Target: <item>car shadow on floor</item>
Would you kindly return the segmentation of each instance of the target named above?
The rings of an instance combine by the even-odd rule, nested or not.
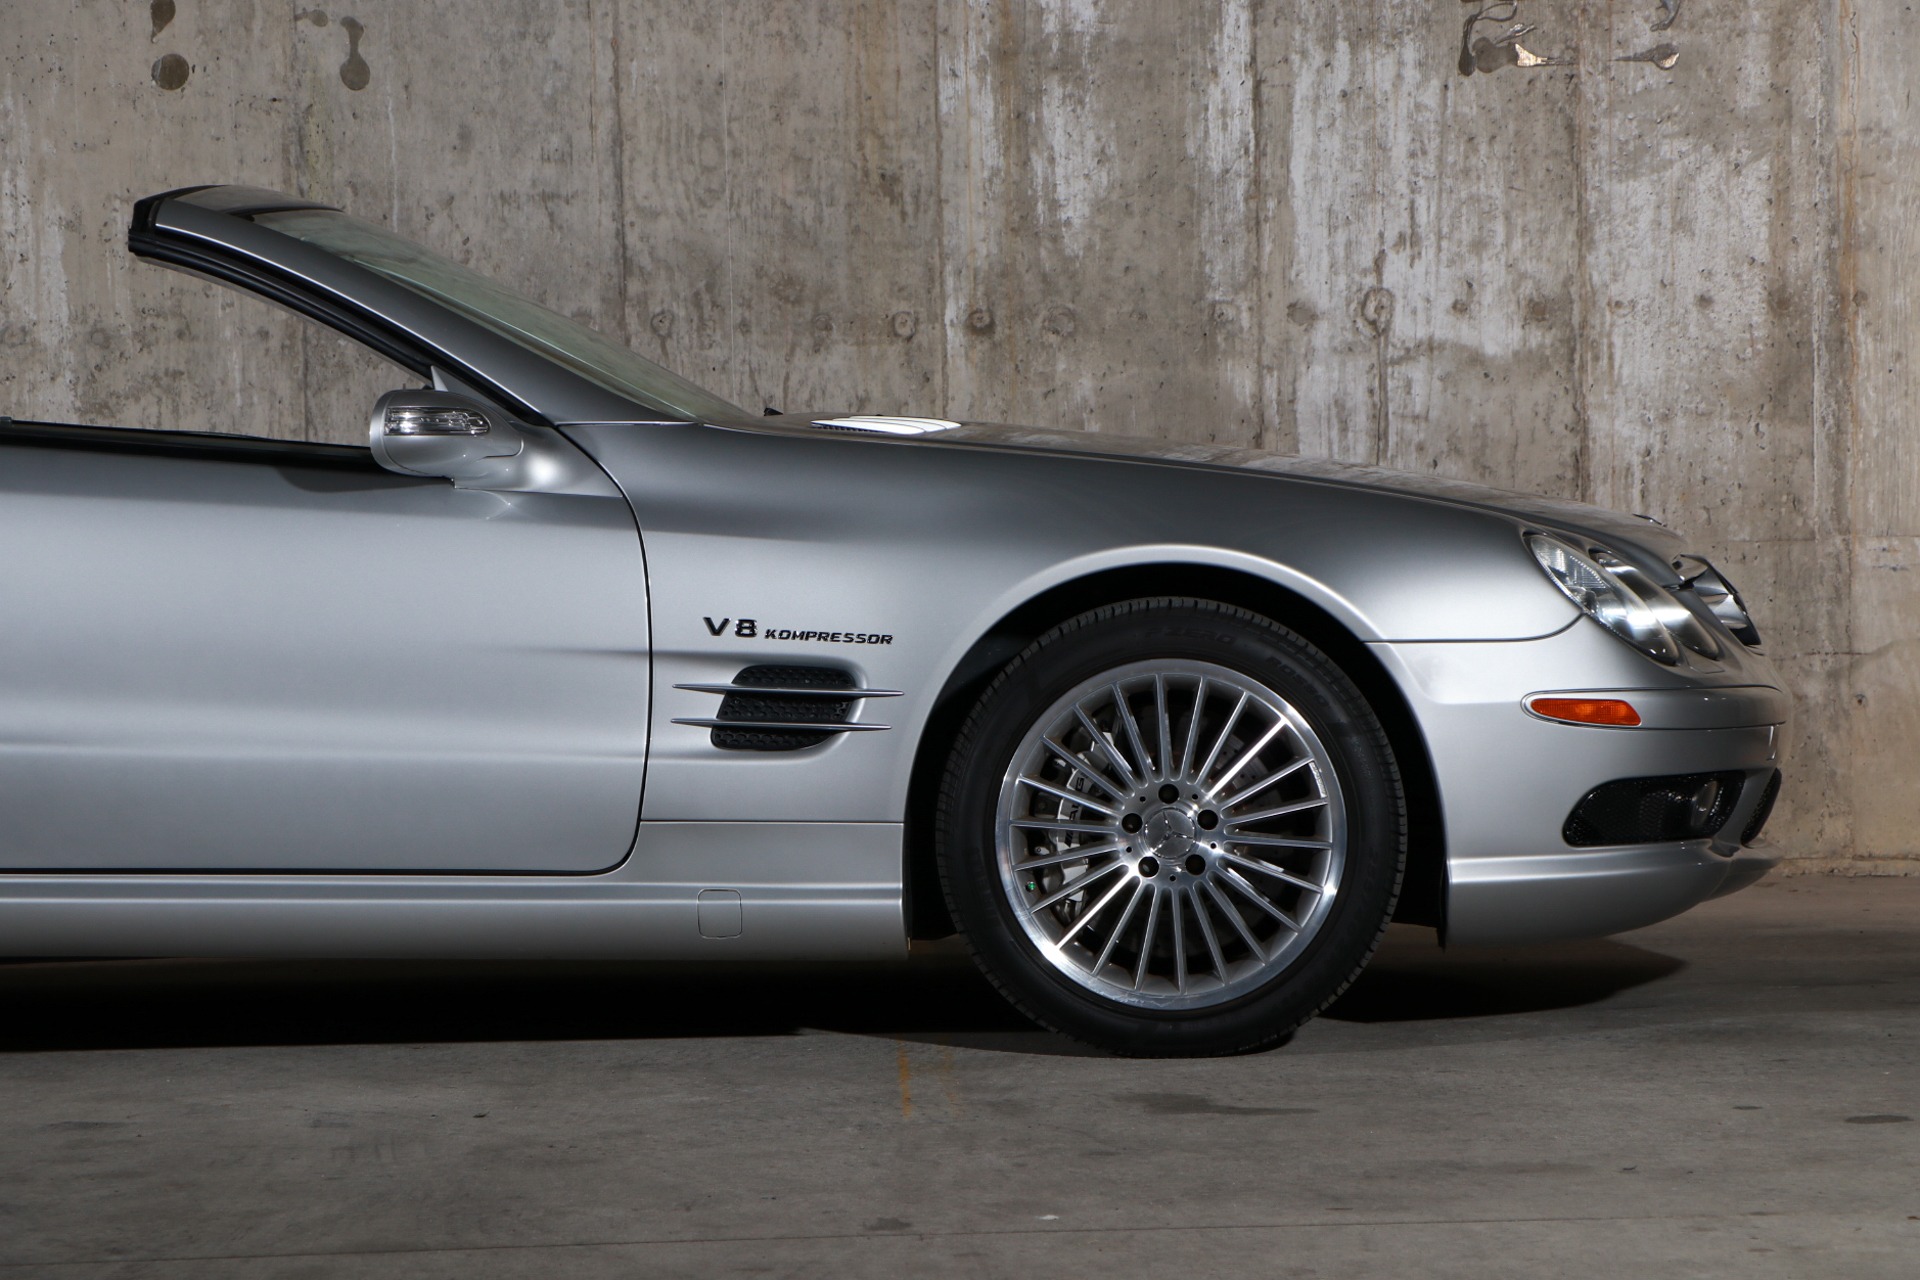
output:
[[[1392,1023],[1496,1017],[1574,1008],[1598,1003],[1628,990],[1670,978],[1687,967],[1681,959],[1609,938],[1528,946],[1441,949],[1432,944],[1431,934],[1394,928],[1361,977],[1321,1016],[1355,1023]]]
[[[679,966],[569,961],[362,961],[88,960],[0,965],[0,1052],[225,1046],[759,1037],[833,1031],[857,1034],[1027,1031],[1028,1025],[965,962],[916,960],[904,965]]]
[[[781,1036],[822,1031],[1033,1054],[1092,1052],[1035,1028],[997,995],[954,941],[917,947],[910,962],[895,965],[704,967],[575,962],[98,960],[0,964],[0,1052],[192,1047]],[[1425,933],[1395,929],[1369,968],[1324,1017],[1360,1023],[1482,1018],[1586,1005],[1678,972],[1681,961],[1624,943],[1601,941],[1501,950],[1440,952]]]
[[[1687,965],[1680,959],[1611,939],[1502,948],[1439,949],[1430,930],[1395,926],[1361,976],[1320,1016],[1338,1022],[1460,1025],[1468,1021],[1573,1009],[1602,1002],[1623,992],[1678,975]],[[954,1046],[1023,1052],[1092,1053],[1060,1037],[1033,1039],[1030,1027],[1009,1031],[942,1030],[929,1034],[896,1033],[900,1038]]]

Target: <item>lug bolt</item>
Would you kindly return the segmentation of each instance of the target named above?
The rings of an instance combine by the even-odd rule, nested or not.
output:
[[[1141,859],[1138,865],[1138,870],[1142,878],[1150,879],[1158,875],[1160,868],[1160,862],[1152,856],[1146,856]]]
[[[1142,820],[1138,814],[1129,813],[1123,817],[1120,824],[1123,830],[1129,833],[1135,833],[1141,830],[1143,825]]]
[[[1162,786],[1159,791],[1159,798],[1164,803],[1172,803],[1178,800],[1180,793],[1178,787],[1170,783]]]
[[[1197,824],[1203,829],[1210,830],[1215,828],[1219,822],[1219,815],[1211,810],[1204,810],[1197,816]]]
[[[1197,877],[1204,873],[1206,866],[1204,858],[1196,853],[1188,855],[1184,862],[1184,867],[1190,875]]]

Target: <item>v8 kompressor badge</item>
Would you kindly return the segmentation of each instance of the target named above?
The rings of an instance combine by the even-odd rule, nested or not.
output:
[[[702,618],[711,636],[717,637],[728,635],[743,639],[759,639],[788,642],[809,642],[842,644],[889,645],[895,640],[893,634],[855,631],[827,631],[769,627],[761,627],[757,620],[749,618],[736,619],[725,617],[717,619],[708,616]]]

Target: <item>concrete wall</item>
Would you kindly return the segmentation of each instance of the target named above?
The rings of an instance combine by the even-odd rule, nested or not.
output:
[[[1463,76],[1462,29],[1479,1],[781,0],[400,3],[261,0],[9,0],[0,28],[0,413],[350,440],[391,371],[274,310],[127,259],[121,244],[134,197],[191,181],[246,181],[330,199],[500,275],[746,404],[931,412],[1243,443],[1424,470],[1651,513],[1687,531],[1745,587],[1803,704],[1777,836],[1810,867],[1920,870],[1920,436],[1915,433],[1915,158],[1920,29],[1903,7],[1855,0],[1675,0],[1631,0],[1521,0],[1524,59],[1491,42]]]

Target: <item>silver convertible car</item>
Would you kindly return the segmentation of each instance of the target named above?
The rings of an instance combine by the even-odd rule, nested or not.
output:
[[[320,204],[264,190],[216,185],[151,196],[134,208],[131,253],[265,298],[361,342],[414,377],[373,405],[366,447],[139,429],[0,420],[0,795],[0,951],[8,955],[578,957],[739,960],[880,958],[958,931],[993,984],[1039,1023],[1123,1054],[1214,1054],[1271,1045],[1338,996],[1397,919],[1469,944],[1595,936],[1648,924],[1756,880],[1773,860],[1757,843],[1780,784],[1779,735],[1790,710],[1739,595],[1692,547],[1652,521],[1456,483],[1244,450],[918,419],[746,413],[601,336],[388,231]]]

